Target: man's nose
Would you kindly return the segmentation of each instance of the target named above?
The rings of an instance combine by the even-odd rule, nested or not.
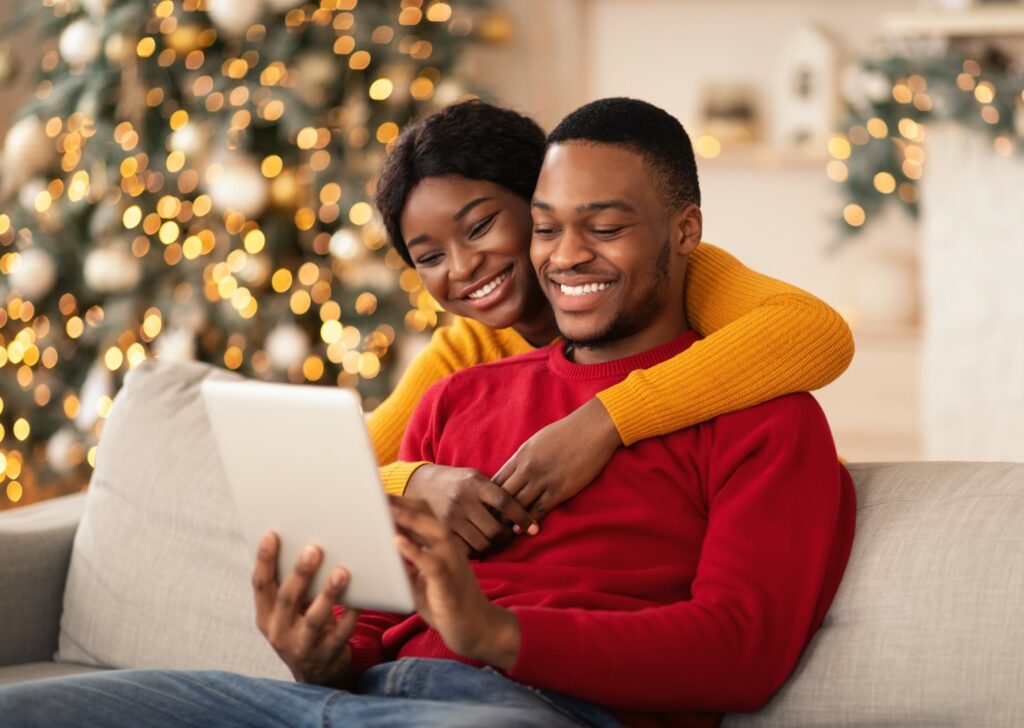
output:
[[[585,238],[572,229],[566,229],[559,238],[556,245],[549,258],[551,266],[560,270],[569,270],[580,264],[590,262],[594,256]]]

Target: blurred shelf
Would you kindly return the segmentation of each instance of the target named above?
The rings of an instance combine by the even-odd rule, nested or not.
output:
[[[892,35],[911,36],[923,35],[953,37],[1015,36],[1024,35],[1024,8],[1020,5],[1004,5],[989,7],[977,7],[959,11],[928,11],[890,15],[883,18],[883,29]]]

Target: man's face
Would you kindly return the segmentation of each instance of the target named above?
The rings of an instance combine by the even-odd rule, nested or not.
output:
[[[683,288],[686,255],[699,240],[699,209],[695,240],[689,241],[682,213],[667,210],[651,179],[651,172],[640,155],[614,145],[571,142],[553,145],[547,152],[534,196],[531,259],[546,296],[551,302],[559,328],[564,337],[582,347],[600,348],[616,342],[634,341],[645,346],[638,352],[665,342],[685,331]]]

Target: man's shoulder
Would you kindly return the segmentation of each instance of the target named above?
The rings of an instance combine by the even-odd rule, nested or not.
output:
[[[708,423],[714,430],[715,434],[741,436],[756,432],[762,432],[785,439],[796,438],[800,433],[823,431],[831,435],[827,420],[822,409],[817,401],[809,392],[799,392],[781,396],[753,406],[721,415]]]

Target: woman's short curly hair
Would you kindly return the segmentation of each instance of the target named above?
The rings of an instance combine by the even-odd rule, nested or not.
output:
[[[408,265],[414,266],[401,232],[401,215],[411,191],[422,179],[452,174],[470,179],[488,181],[502,186],[529,202],[532,198],[545,153],[545,135],[537,123],[520,113],[478,100],[470,100],[443,108],[407,127],[397,139],[385,161],[376,186],[376,205],[381,215],[391,243]]]

